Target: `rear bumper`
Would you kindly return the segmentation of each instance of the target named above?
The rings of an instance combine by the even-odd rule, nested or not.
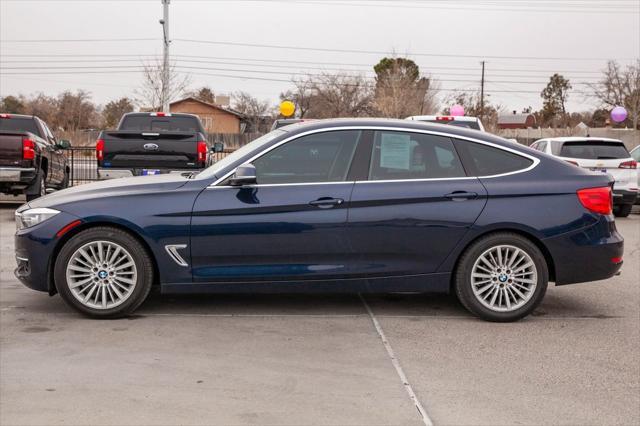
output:
[[[621,270],[624,247],[624,240],[617,230],[612,216],[601,216],[600,220],[594,225],[588,228],[543,240],[544,244],[549,250],[554,262],[555,270],[555,279],[556,285],[561,285],[601,280],[609,278],[617,274]]]
[[[35,168],[13,167],[0,167],[0,190],[5,191],[12,191],[24,189],[32,183],[35,178],[37,173]]]
[[[638,197],[638,191],[634,191],[615,189],[614,187],[613,194],[613,204],[616,205],[629,204],[633,204],[637,201]]]
[[[102,180],[120,178],[124,177],[128,177],[141,176],[143,169],[120,169],[102,168],[98,168],[98,178]],[[171,170],[171,169],[153,169],[158,170],[158,174],[183,173],[189,173],[200,169]]]

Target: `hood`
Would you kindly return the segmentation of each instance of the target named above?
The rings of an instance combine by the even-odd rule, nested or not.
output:
[[[39,198],[28,203],[31,208],[40,207],[53,207],[74,202],[99,198],[106,198],[126,194],[131,195],[137,193],[146,194],[156,191],[165,191],[179,188],[191,180],[179,174],[162,174],[158,175],[114,179],[98,181],[93,183],[83,184],[55,192]]]

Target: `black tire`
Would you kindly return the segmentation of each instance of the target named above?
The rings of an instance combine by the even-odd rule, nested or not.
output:
[[[530,314],[543,299],[548,285],[548,267],[545,259],[539,248],[531,241],[520,235],[508,232],[503,232],[484,236],[467,248],[460,258],[455,273],[454,280],[455,294],[465,308],[481,319],[494,322],[509,322],[516,321]],[[508,311],[500,311],[491,309],[480,302],[474,293],[472,283],[472,273],[474,265],[479,258],[490,249],[502,245],[512,246],[525,252],[534,263],[537,276],[536,286],[527,302],[516,309]],[[501,284],[497,279],[491,278],[491,284],[505,287],[509,284]],[[487,291],[492,292],[493,288]]]
[[[69,173],[68,171],[65,171],[63,180],[60,186],[60,189],[64,189],[69,187],[70,178]]]
[[[632,210],[633,205],[631,204],[621,204],[623,205],[614,206],[613,212],[615,217],[628,217]]]
[[[54,275],[56,287],[64,301],[70,306],[79,312],[89,317],[102,319],[119,318],[129,315],[137,309],[146,299],[152,286],[154,270],[153,263],[147,251],[138,240],[128,233],[116,228],[101,226],[82,231],[65,243],[58,256],[54,268]],[[84,304],[74,296],[67,280],[67,265],[76,251],[87,244],[96,241],[103,241],[115,243],[127,251],[135,265],[137,276],[134,287],[128,297],[120,304],[111,308],[97,309]]]
[[[27,202],[34,200],[42,196],[46,195],[46,176],[44,172],[40,170],[37,175],[33,183],[26,191],[25,189],[26,199]]]

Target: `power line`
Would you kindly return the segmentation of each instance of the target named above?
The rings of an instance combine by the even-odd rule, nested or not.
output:
[[[282,45],[236,42],[175,38],[174,41],[205,44],[224,45],[277,49],[282,49],[308,51],[369,54],[384,55],[389,55],[388,51],[365,50],[357,49],[343,49]],[[613,58],[597,58],[575,57],[568,58],[558,57],[515,56],[485,55],[472,55],[456,54],[434,53],[419,53],[413,52],[405,54],[408,56],[446,57],[457,58],[480,58],[526,60],[543,60],[582,61],[600,61],[612,59]],[[635,58],[619,58],[626,60]]]

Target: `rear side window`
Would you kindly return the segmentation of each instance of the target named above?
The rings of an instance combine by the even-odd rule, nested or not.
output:
[[[622,142],[595,141],[591,140],[587,141],[565,142],[562,146],[560,152],[560,156],[564,157],[584,159],[619,159],[628,158],[631,156]]]
[[[270,151],[252,162],[256,169],[257,184],[313,183],[324,182],[338,182],[346,180],[361,132],[357,131],[332,131],[304,136],[289,142]]]
[[[39,135],[40,133],[34,118],[17,118],[11,117],[9,118],[0,118],[0,130],[7,131],[24,131],[29,132],[35,135]]]
[[[417,133],[386,131],[377,131],[375,134],[369,174],[369,180],[396,180],[465,177],[465,171],[450,138],[433,135]]]
[[[513,172],[528,168],[534,162],[525,157],[494,147],[482,144],[464,140],[456,139],[455,144],[463,159],[466,168],[469,174],[480,177],[485,176],[490,176]]]
[[[179,116],[161,117],[146,115],[138,115],[134,116],[128,116],[124,118],[118,130],[125,130],[145,132],[174,131],[201,132],[200,126],[197,118],[188,116]]]

